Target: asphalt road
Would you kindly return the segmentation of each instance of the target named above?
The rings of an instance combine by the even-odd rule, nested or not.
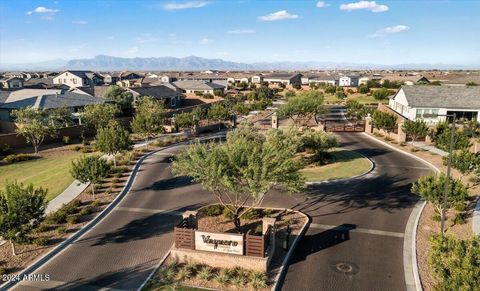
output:
[[[403,269],[403,235],[408,218],[417,198],[409,193],[410,183],[430,169],[416,161],[389,149],[358,133],[338,135],[346,148],[354,149],[371,158],[376,164],[374,172],[358,180],[317,186],[302,194],[288,195],[272,191],[263,202],[265,206],[291,207],[305,212],[312,217],[312,224],[295,253],[284,282],[283,290],[406,290]],[[173,226],[180,218],[179,213],[187,209],[193,209],[216,200],[197,185],[191,185],[186,178],[174,178],[171,173],[169,157],[177,151],[176,147],[151,156],[142,166],[130,194],[124,198],[117,208],[94,228],[38,270],[35,274],[50,274],[51,281],[45,282],[25,282],[17,286],[17,290],[38,290],[42,289],[69,290],[133,290],[140,286],[147,276],[168,250],[173,242]]]

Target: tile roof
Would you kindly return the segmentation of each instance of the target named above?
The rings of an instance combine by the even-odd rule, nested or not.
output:
[[[223,85],[218,84],[211,82],[207,82],[195,80],[185,80],[181,81],[176,81],[172,84],[179,88],[186,90],[205,90],[219,89],[223,89],[227,88]]]
[[[138,87],[127,88],[127,90],[131,92],[140,96],[150,96],[159,99],[169,98],[179,96],[182,94],[173,89],[163,85],[159,85],[161,86]]]

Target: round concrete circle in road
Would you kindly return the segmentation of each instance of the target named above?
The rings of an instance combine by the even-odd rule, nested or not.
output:
[[[349,262],[335,262],[330,265],[333,270],[340,273],[348,275],[354,275],[358,273],[359,272],[359,268],[356,264]]]

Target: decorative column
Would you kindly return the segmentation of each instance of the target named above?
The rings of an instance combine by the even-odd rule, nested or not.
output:
[[[278,117],[276,113],[277,112],[274,112],[271,119],[271,127],[275,129],[278,129]]]
[[[197,216],[198,212],[196,211],[186,211],[182,214],[182,218],[188,220],[188,228],[195,229],[199,228],[198,227],[198,223]]]
[[[404,132],[402,128],[404,123],[404,121],[398,123],[398,127],[397,142],[402,143],[402,142],[406,142],[406,138],[407,136],[405,132]]]
[[[367,117],[365,119],[365,132],[368,133],[372,133],[372,127],[373,129],[372,122],[372,116],[371,118],[370,113],[368,113]]]

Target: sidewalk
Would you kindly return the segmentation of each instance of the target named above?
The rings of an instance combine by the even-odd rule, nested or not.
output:
[[[425,144],[426,143],[420,142],[408,142],[408,144],[412,145],[417,148],[428,151],[430,152],[441,156],[444,157],[448,156],[448,152],[446,152],[433,146]]]

